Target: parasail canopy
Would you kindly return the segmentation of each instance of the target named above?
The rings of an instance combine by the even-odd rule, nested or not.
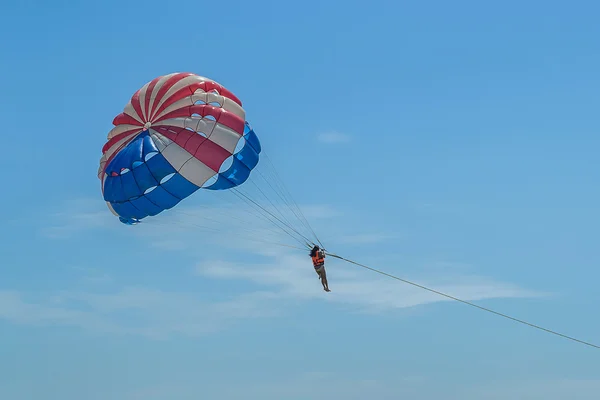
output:
[[[102,185],[102,192],[109,209],[125,224],[134,224],[149,216],[153,216],[172,208],[199,189],[224,190],[239,186],[247,180],[259,161],[261,146],[258,138],[246,120],[241,101],[231,92],[215,81],[192,73],[174,73],[160,76],[147,83],[134,94],[122,113],[113,119],[114,128],[108,133],[107,141],[102,150],[98,175]]]

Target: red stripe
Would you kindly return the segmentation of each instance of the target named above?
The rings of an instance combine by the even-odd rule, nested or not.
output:
[[[122,113],[118,115],[113,119],[113,125],[118,126],[116,125],[124,124],[128,124],[138,126],[142,126],[139,121],[138,121],[131,116],[125,113]]]
[[[103,154],[109,149],[113,146],[119,141],[128,136],[140,131],[141,128],[138,128],[134,129],[128,130],[119,134],[115,136],[105,143],[105,144],[102,149]]]
[[[179,146],[187,150],[186,146],[186,142],[194,135],[198,134],[189,130],[180,128],[178,131],[178,133],[174,134],[172,132],[168,132],[168,135],[164,135],[166,136],[177,143]],[[190,153],[193,154],[193,152]]]
[[[207,83],[206,81],[206,87],[205,91],[208,92],[214,89],[217,89],[222,96],[229,98],[235,102],[239,105],[242,106],[242,104],[241,100],[230,91],[223,86],[217,83],[208,81]]]
[[[151,95],[154,88],[158,82],[161,78],[162,77],[158,77],[153,80],[150,83],[147,89],[145,99],[145,108],[146,112],[148,115],[148,120],[152,120],[149,116]],[[154,107],[154,103],[153,102],[152,107]],[[156,102],[156,98],[155,96],[155,100]]]
[[[210,81],[201,81],[199,82],[195,82],[179,90],[166,99],[158,109],[153,111],[150,120],[154,120],[155,116],[160,114],[165,109],[177,101],[194,94],[198,89],[202,89],[205,92],[209,92],[216,88],[219,94],[232,100],[241,106],[243,105],[240,100],[231,92],[221,85]]]
[[[195,134],[185,143],[185,147],[187,151],[191,154],[195,154],[201,144],[208,140],[206,137],[199,134]]]
[[[106,169],[114,157],[130,142],[128,141],[126,142],[125,142],[117,148],[115,152],[107,159],[102,172],[102,177],[105,173]]]
[[[243,136],[244,128],[244,120],[236,115],[221,108],[208,105],[193,105],[191,106],[181,108],[168,113],[156,121],[155,123],[172,118],[185,117],[190,117],[194,114],[198,114],[203,117],[205,117],[209,115],[214,117],[217,122],[228,127]]]
[[[156,95],[155,100],[157,102],[161,100],[165,95],[171,87],[181,80],[189,76],[190,76],[194,75],[191,73],[178,73],[173,76],[166,81],[159,90]],[[156,115],[156,112],[153,112],[153,115]]]
[[[206,141],[202,142],[194,153],[194,157],[212,169],[216,172],[218,172],[223,162],[232,154],[217,144],[209,140],[204,140]]]
[[[130,102],[132,106],[136,112],[140,120],[144,122],[146,122],[146,121],[143,115],[140,102],[139,97],[141,90],[140,88],[134,95],[133,95],[130,101]]]
[[[193,155],[196,151],[201,143],[208,139],[204,136],[186,129],[177,127],[169,126],[162,127],[153,128],[166,137],[175,142],[191,154]],[[170,132],[175,130],[177,133]]]
[[[177,144],[200,161],[216,172],[218,172],[223,162],[232,154],[222,147],[203,136],[185,129],[170,127],[158,127],[154,129]],[[176,131],[180,129],[179,133],[170,132],[169,129]]]
[[[172,94],[168,99],[163,102],[159,108],[152,113],[152,120],[154,121],[155,116],[162,112],[168,107],[178,101],[184,98],[192,95],[198,88],[202,88],[204,86],[204,82],[196,82],[181,89]]]
[[[159,127],[154,129],[161,134],[174,142],[187,151],[192,155],[194,154],[198,147],[199,143],[197,139],[195,140],[192,138],[197,137],[206,140],[203,136],[191,131],[184,128],[175,127],[169,126]],[[171,132],[175,131],[176,133]]]

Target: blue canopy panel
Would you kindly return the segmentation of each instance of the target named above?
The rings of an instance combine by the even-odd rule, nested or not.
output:
[[[249,178],[251,171],[255,168],[259,161],[259,155],[261,151],[261,147],[259,139],[248,123],[247,121],[245,124],[243,138],[243,146],[228,159],[224,164],[231,160],[231,166],[224,171],[219,173],[215,182],[203,187],[204,189],[217,190],[223,190],[232,188],[243,184]]]
[[[144,131],[117,154],[108,165],[106,169],[107,178],[104,182],[104,198],[120,217],[121,222],[128,224],[134,223],[148,216],[153,216],[176,205],[182,200],[197,191],[199,187],[186,179],[175,170],[158,150],[148,132]]]

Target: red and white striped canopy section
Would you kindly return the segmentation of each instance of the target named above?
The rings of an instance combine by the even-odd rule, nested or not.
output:
[[[113,119],[114,127],[107,136],[108,142],[103,146],[98,176],[102,180],[107,166],[113,157],[142,131],[148,130],[157,145],[174,146],[170,152],[161,151],[167,159],[175,157],[181,152],[177,147],[191,150],[198,140],[186,144],[188,137],[179,137],[183,130],[200,134],[231,154],[244,131],[245,113],[240,100],[231,92],[214,80],[191,73],[173,73],[158,77],[146,84],[134,94],[122,113]],[[212,157],[207,164],[213,163],[221,157]]]

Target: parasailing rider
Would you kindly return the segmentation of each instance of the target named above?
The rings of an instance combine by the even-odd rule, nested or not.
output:
[[[316,244],[312,249],[310,253],[315,270],[320,279],[324,289],[326,292],[330,292],[327,281],[324,263],[325,263],[325,252]]]

